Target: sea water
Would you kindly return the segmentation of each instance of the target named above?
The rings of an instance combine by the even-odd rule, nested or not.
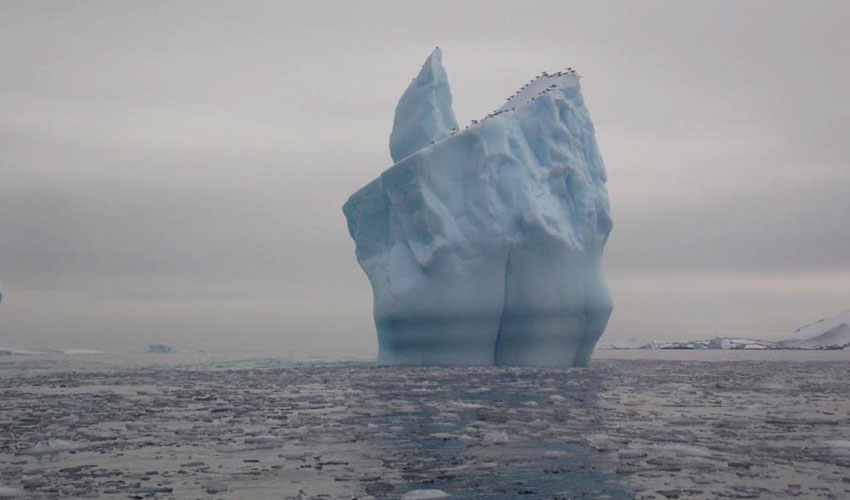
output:
[[[850,461],[850,394],[846,389],[850,353],[824,351],[598,351],[589,368],[377,368],[369,359],[339,360],[291,358],[267,353],[207,353],[16,356],[0,358],[0,495],[44,498],[97,497],[104,498],[311,498],[413,498],[444,494],[454,498],[675,498],[845,496],[850,487],[845,480]]]

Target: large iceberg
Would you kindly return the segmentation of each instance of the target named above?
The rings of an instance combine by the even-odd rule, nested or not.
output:
[[[448,83],[438,48],[429,58],[398,104],[390,144],[394,165],[350,197],[343,207],[358,261],[372,283],[380,365],[522,365],[585,366],[610,316],[613,305],[601,272],[602,251],[612,227],[603,161],[599,154],[590,117],[583,100],[578,76],[572,69],[536,77],[497,110],[457,131]]]

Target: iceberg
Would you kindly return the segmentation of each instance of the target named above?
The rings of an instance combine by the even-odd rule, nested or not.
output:
[[[173,349],[171,346],[162,344],[151,344],[148,349],[148,353],[172,353]]]
[[[612,228],[604,164],[596,144],[594,128],[581,93],[578,74],[570,68],[552,74],[542,73],[506,100],[503,106],[457,131],[447,77],[437,48],[399,101],[390,141],[393,165],[350,197],[343,207],[358,262],[372,284],[380,365],[500,365],[585,366],[612,313],[612,301],[602,275],[602,251]]]
[[[799,328],[790,336],[780,343],[784,348],[799,349],[850,349],[850,310]]]

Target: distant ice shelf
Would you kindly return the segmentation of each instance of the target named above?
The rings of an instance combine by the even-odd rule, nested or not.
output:
[[[600,346],[604,349],[682,349],[686,350],[699,349],[750,349],[773,350],[850,350],[850,310],[838,315],[820,320],[799,328],[791,336],[779,341],[768,341],[756,339],[736,337],[718,337],[709,340],[651,341],[634,339],[617,341]]]
[[[638,349],[649,350],[653,349],[666,350],[676,349],[681,350],[708,349],[725,349],[736,350],[740,349],[753,350],[778,349],[782,348],[778,342],[767,341],[756,339],[729,337],[716,337],[716,338],[705,340],[687,340],[677,341],[673,340],[663,341],[642,341],[633,339],[626,341],[617,341],[610,344],[605,344],[600,346],[601,349]]]
[[[372,283],[380,365],[586,365],[611,313],[613,303],[603,279],[601,261],[603,249],[612,228],[604,165],[596,143],[594,129],[582,96],[578,75],[571,69],[537,76],[492,113],[460,130],[452,110],[452,97],[439,49],[435,49],[399,101],[389,144],[394,165],[350,197],[343,207],[359,263]]]

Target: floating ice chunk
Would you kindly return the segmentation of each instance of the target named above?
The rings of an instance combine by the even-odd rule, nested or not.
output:
[[[435,433],[429,434],[429,437],[446,440],[455,439],[459,438],[459,435],[446,432],[439,432]]]
[[[257,435],[255,436],[247,436],[244,440],[246,444],[282,444],[285,442],[284,438],[280,436],[270,435]]]
[[[653,448],[658,450],[671,452],[679,456],[686,457],[700,457],[704,458],[712,456],[712,453],[708,450],[699,447],[680,444],[663,444],[654,446]]]
[[[461,409],[476,409],[485,408],[485,406],[481,404],[464,402],[462,401],[451,401],[451,406]]]
[[[600,451],[604,451],[615,450],[619,448],[618,444],[614,441],[606,434],[591,434],[585,437],[586,442],[592,447]]]
[[[648,456],[645,451],[638,449],[620,449],[618,452],[618,458],[622,460],[629,460],[641,458]]]
[[[242,452],[276,448],[281,445],[281,443],[273,442],[261,442],[263,443],[243,444],[224,444],[216,446],[215,450],[220,453],[240,453]]]
[[[829,440],[824,443],[832,447],[841,448],[846,448],[850,449],[850,440]]]
[[[418,489],[409,491],[400,498],[403,500],[425,500],[445,498],[451,496],[443,490],[435,489]]]
[[[101,441],[118,439],[120,435],[114,431],[98,429],[82,429],[78,431],[78,434],[83,437],[95,441]]]
[[[717,427],[732,429],[745,429],[752,425],[752,419],[744,417],[732,417],[721,421],[716,424]]]
[[[22,496],[25,494],[22,490],[8,486],[0,485],[0,498],[13,498]]]
[[[543,453],[544,458],[550,458],[554,459],[565,458],[569,456],[568,452],[560,450],[548,450]]]
[[[174,349],[170,346],[162,344],[150,344],[148,352],[151,353],[172,353]]]
[[[218,481],[214,481],[208,483],[203,486],[204,490],[209,494],[214,494],[223,493],[228,491],[228,486],[223,482]]]
[[[682,458],[682,464],[687,467],[697,469],[715,469],[723,467],[725,465],[720,463],[704,457],[687,456]]]
[[[39,442],[33,446],[25,449],[18,452],[18,455],[25,455],[37,457],[42,457],[46,455],[56,455],[63,452],[77,451],[87,448],[88,444],[57,439]]]
[[[504,431],[494,431],[485,434],[482,439],[483,444],[498,444],[505,443],[509,442],[509,438],[508,434]]]
[[[846,440],[830,440],[825,442],[825,444],[830,447],[833,454],[840,455],[850,455],[850,441]]]

